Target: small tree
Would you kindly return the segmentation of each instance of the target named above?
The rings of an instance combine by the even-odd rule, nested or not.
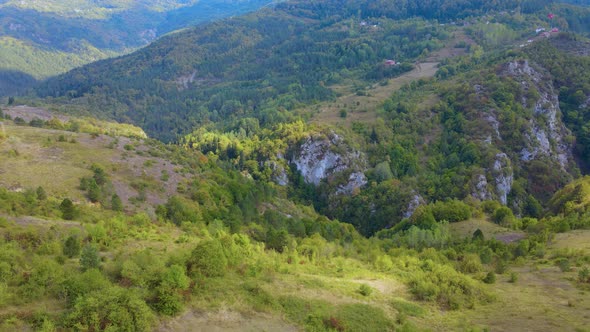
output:
[[[94,203],[99,201],[102,195],[101,189],[95,180],[95,179],[91,178],[87,183],[87,192],[89,200]]]
[[[68,257],[71,258],[78,256],[80,253],[81,248],[80,243],[77,238],[77,237],[73,236],[69,236],[64,243],[63,248],[63,254]]]
[[[80,259],[80,263],[82,271],[85,271],[94,268],[98,269],[100,266],[100,259],[98,250],[95,245],[87,244],[82,250]]]
[[[47,199],[47,195],[46,192],[43,187],[39,186],[36,190],[37,199],[40,200],[45,200]]]
[[[76,212],[75,206],[71,200],[67,198],[65,198],[61,203],[59,207],[59,208],[62,213],[62,218],[66,220],[72,220],[75,218]]]
[[[486,276],[483,280],[483,282],[487,284],[491,284],[495,283],[496,279],[496,276],[494,272],[493,271],[489,271]]]
[[[483,233],[479,228],[473,233],[472,240],[473,241],[483,241],[485,238]]]
[[[111,209],[115,211],[122,211],[123,209],[123,205],[122,201],[118,195],[117,194],[113,194],[111,198]]]
[[[207,277],[220,277],[225,275],[228,264],[228,262],[219,240],[212,239],[200,242],[191,253],[191,256],[188,262],[188,269],[191,274],[203,275]]]

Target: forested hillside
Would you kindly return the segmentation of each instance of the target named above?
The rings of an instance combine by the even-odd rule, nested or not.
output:
[[[587,177],[570,184],[552,198],[550,212],[543,218],[516,218],[511,210],[493,201],[467,204],[456,200],[421,206],[407,221],[367,239],[350,225],[326,218],[310,207],[290,200],[291,192],[277,184],[253,179],[249,174],[237,171],[215,155],[147,139],[139,128],[89,119],[72,117],[38,108],[4,107],[0,139],[0,329],[8,331],[32,329],[44,331],[75,330],[181,331],[200,326],[208,330],[359,331],[496,329],[515,330],[553,326],[582,329],[590,323],[585,315],[590,305],[584,293],[588,288],[590,253],[587,242],[589,222]],[[35,114],[29,121],[20,117]]]
[[[91,112],[97,116],[137,124],[151,136],[216,156],[230,165],[260,181],[273,181],[287,187],[292,198],[311,205],[324,215],[354,224],[365,236],[396,225],[425,203],[448,200],[497,200],[519,216],[540,217],[551,195],[586,169],[583,123],[564,113],[566,88],[547,81],[553,70],[539,59],[546,38],[534,31],[542,27],[568,30],[570,22],[588,15],[581,7],[575,16],[562,16],[571,6],[548,2],[524,3],[520,8],[508,0],[495,5],[472,3],[465,5],[453,1],[428,4],[408,2],[406,6],[375,6],[375,2],[351,1],[343,3],[334,1],[306,2],[290,1],[248,15],[173,34],[144,49],[130,55],[89,65],[47,81],[35,90],[49,102]],[[553,43],[569,38],[554,31],[547,33]],[[557,13],[550,19],[545,16],[551,9]],[[570,54],[566,47],[555,50],[564,54]],[[582,76],[577,84],[587,84]]]
[[[185,331],[198,326],[207,331],[460,331],[587,330],[588,325],[590,270],[590,182],[587,176],[590,98],[588,8],[551,1],[442,1],[297,0],[282,2],[259,11],[172,33],[131,54],[86,65],[37,85],[27,96],[4,97],[0,114],[0,330]],[[93,18],[126,11],[120,2],[105,2],[104,11],[68,12],[67,16]],[[57,2],[47,2],[46,11],[67,10]],[[170,2],[149,2],[163,12]]]
[[[112,56],[124,54],[145,45],[166,33],[205,22],[254,10],[273,2],[269,0],[208,0],[206,1],[100,1],[5,1],[0,4],[0,95],[14,94],[32,85],[33,79],[40,80],[56,75],[85,64]]]

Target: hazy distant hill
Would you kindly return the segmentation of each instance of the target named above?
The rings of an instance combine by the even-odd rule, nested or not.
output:
[[[19,88],[28,86],[33,79],[41,79],[64,72],[78,66],[104,58],[125,53],[150,42],[168,32],[204,22],[242,13],[256,9],[274,1],[271,0],[207,0],[205,1],[135,1],[131,2],[109,1],[5,1],[0,4],[0,95],[15,93]]]

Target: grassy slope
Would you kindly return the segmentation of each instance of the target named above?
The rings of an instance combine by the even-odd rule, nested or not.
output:
[[[147,141],[122,137],[111,137],[104,135],[92,136],[94,135],[14,125],[8,120],[4,126],[8,137],[0,146],[0,185],[15,190],[22,190],[41,186],[51,195],[62,197],[69,197],[79,200],[84,200],[84,193],[78,189],[81,177],[91,176],[90,166],[95,162],[108,170],[116,192],[128,206],[129,199],[139,196],[138,186],[146,186],[146,205],[165,203],[166,197],[176,192],[178,184],[186,180],[185,176],[180,174],[172,163],[159,157],[150,156],[151,147]],[[162,176],[164,172],[168,174],[168,179],[164,181]],[[60,136],[66,140],[60,141]]]

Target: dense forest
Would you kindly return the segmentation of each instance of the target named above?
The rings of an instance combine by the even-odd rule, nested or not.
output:
[[[42,82],[25,95],[2,98],[0,117],[0,330],[172,331],[201,326],[206,330],[369,331],[584,329],[589,325],[587,292],[590,288],[590,179],[586,175],[590,164],[590,100],[588,8],[569,1],[420,1],[283,1],[254,12],[168,34],[134,53],[88,64]],[[30,79],[11,72],[15,81]]]
[[[47,1],[39,2],[5,1],[0,4],[0,94],[4,96],[18,93],[32,86],[34,81],[21,79],[27,75],[37,80],[42,80],[94,61],[127,53],[150,42],[167,33],[190,26],[254,10],[272,2],[268,0],[225,1],[210,0],[206,1],[142,1],[137,3],[112,1]]]

